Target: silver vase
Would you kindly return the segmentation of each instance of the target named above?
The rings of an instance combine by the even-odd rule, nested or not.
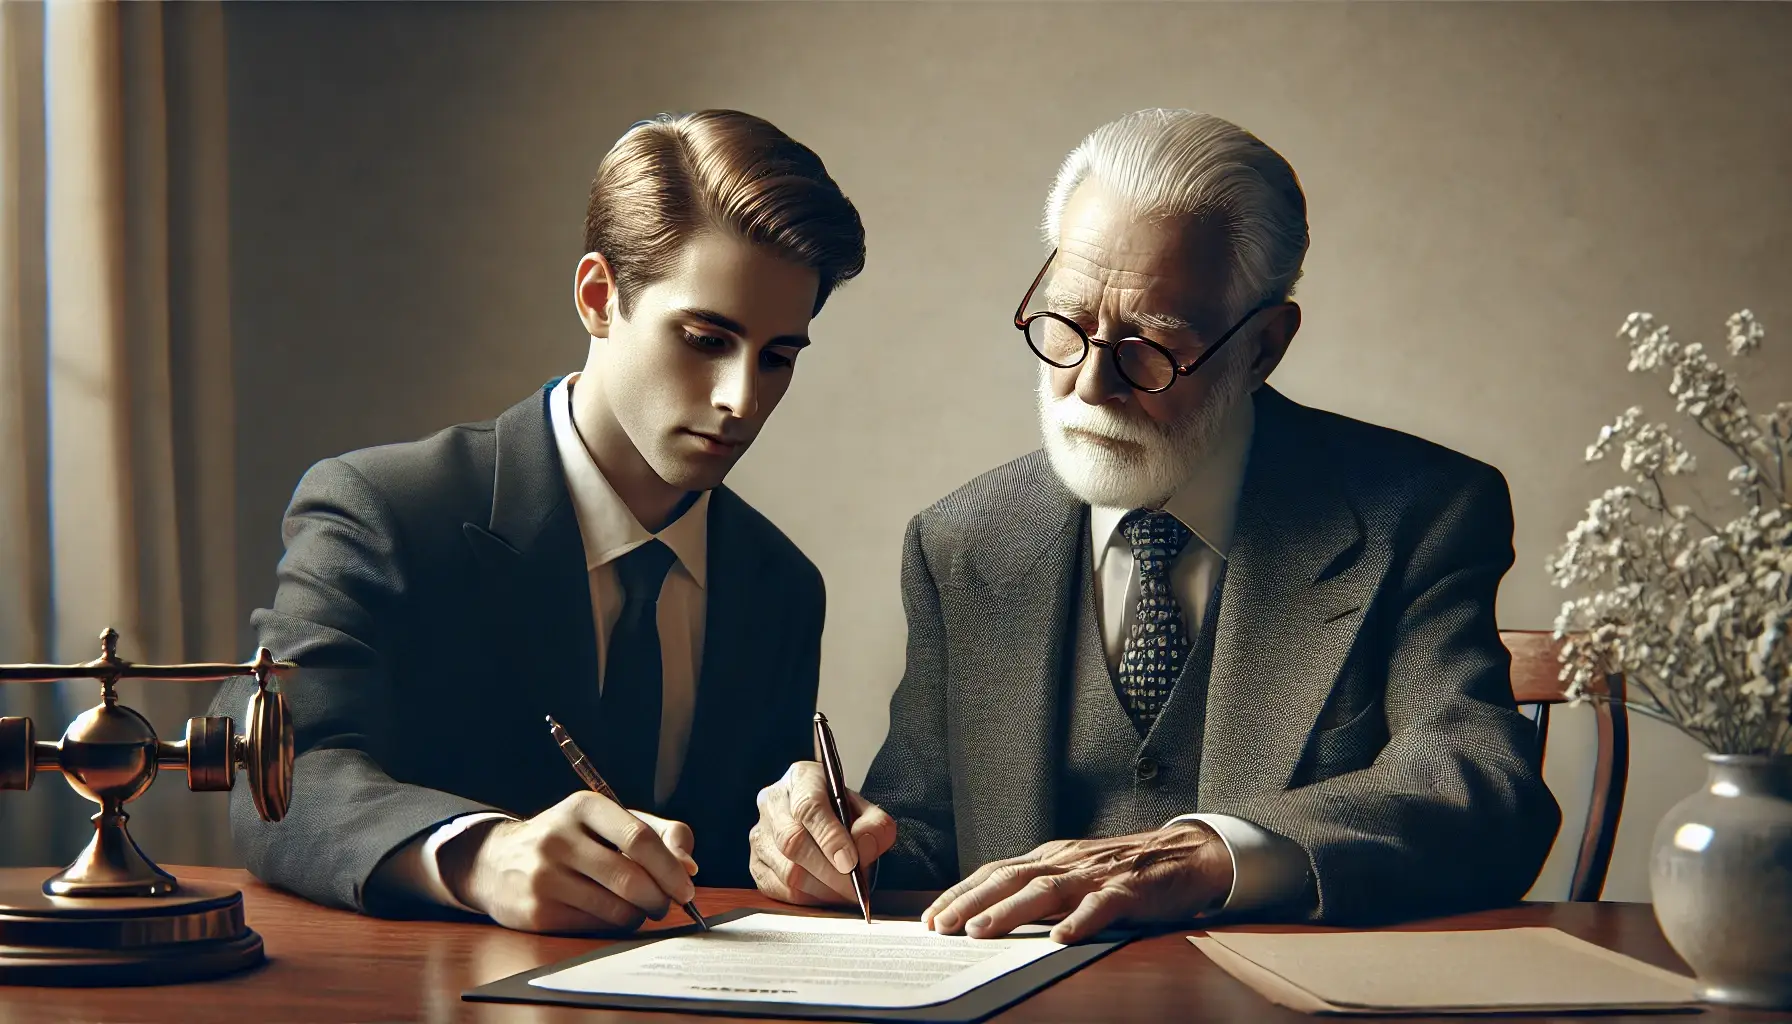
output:
[[[1651,886],[1655,916],[1667,940],[1695,972],[1708,1002],[1764,1008],[1792,1008],[1792,758],[1705,754],[1709,771],[1705,786],[1670,809],[1656,830],[1651,868]]]

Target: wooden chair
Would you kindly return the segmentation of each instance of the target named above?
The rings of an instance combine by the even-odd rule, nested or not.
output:
[[[1629,760],[1627,711],[1622,703],[1625,694],[1623,676],[1609,675],[1595,690],[1611,699],[1591,703],[1595,718],[1597,749],[1591,797],[1568,897],[1573,902],[1597,902],[1606,880],[1626,790]],[[1566,702],[1565,685],[1559,678],[1558,645],[1550,631],[1502,630],[1501,637],[1511,655],[1511,677],[1515,701],[1521,706],[1533,706],[1538,762],[1541,768],[1547,739],[1550,706]]]

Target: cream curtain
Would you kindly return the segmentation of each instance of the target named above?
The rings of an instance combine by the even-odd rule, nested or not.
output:
[[[44,10],[37,4],[0,2],[0,661],[41,660],[48,652],[50,559],[47,508],[48,460],[45,379],[44,144],[42,35]],[[64,786],[49,798],[37,793],[0,793],[0,863],[40,863],[41,837],[54,830],[66,805],[74,802]],[[0,687],[0,713],[32,716],[43,727],[60,720],[54,694],[41,687]]]
[[[222,11],[215,2],[171,4],[54,0],[46,5],[4,1],[5,150],[0,337],[0,625],[0,660],[86,661],[98,654],[98,634],[109,625],[121,632],[120,655],[138,661],[236,660],[239,633],[234,590],[234,417],[228,316],[226,92]],[[152,858],[170,863],[231,861],[223,794],[189,794],[179,773],[169,773],[130,807],[133,833]],[[64,781],[41,777],[31,794],[0,793],[0,858],[15,864],[59,864],[84,843],[92,806],[68,797]],[[146,715],[162,736],[179,737],[188,716],[204,713],[211,686],[134,682],[120,688],[123,701]],[[53,687],[9,686],[0,698],[8,714],[31,713],[49,739],[98,697],[93,684],[72,682]]]

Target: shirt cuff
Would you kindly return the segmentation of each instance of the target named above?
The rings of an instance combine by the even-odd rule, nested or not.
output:
[[[439,861],[440,851],[445,844],[480,822],[499,820],[517,820],[509,815],[495,812],[477,812],[458,816],[438,826],[427,835],[414,838],[392,856],[386,869],[387,877],[415,898],[471,913],[480,913],[456,898],[450,891],[442,878]]]
[[[1231,858],[1233,869],[1232,886],[1225,900],[1212,910],[1236,913],[1266,909],[1296,900],[1306,891],[1310,870],[1306,852],[1295,842],[1241,818],[1222,814],[1195,813],[1178,816],[1164,826],[1194,821],[1208,827],[1221,839]]]

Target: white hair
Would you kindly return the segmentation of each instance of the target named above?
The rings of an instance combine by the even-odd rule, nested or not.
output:
[[[1224,301],[1234,319],[1257,305],[1288,299],[1298,279],[1308,244],[1305,200],[1294,171],[1278,153],[1247,131],[1217,116],[1192,111],[1152,108],[1125,115],[1094,130],[1064,159],[1050,193],[1044,210],[1043,229],[1047,247],[1057,244],[1062,212],[1079,184],[1093,177],[1142,219],[1213,218],[1227,233],[1230,251]]]

